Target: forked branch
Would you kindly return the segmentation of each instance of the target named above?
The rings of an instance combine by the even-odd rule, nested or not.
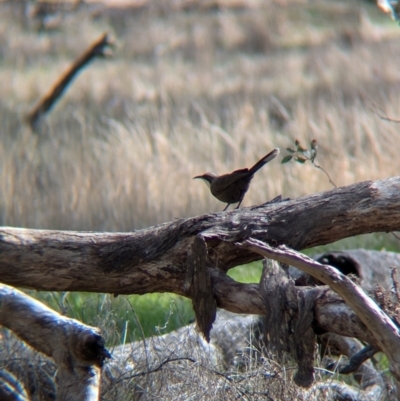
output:
[[[335,292],[339,294],[357,315],[375,337],[381,350],[385,353],[390,363],[390,370],[397,379],[400,380],[400,333],[398,328],[393,322],[361,288],[347,277],[336,269],[328,265],[321,264],[308,257],[286,247],[282,246],[275,248],[264,243],[253,239],[249,239],[237,245],[242,248],[249,249],[264,256],[293,266],[311,275],[332,288]]]

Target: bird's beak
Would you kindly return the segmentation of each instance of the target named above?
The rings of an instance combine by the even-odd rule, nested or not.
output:
[[[193,179],[202,179],[202,181],[204,181],[207,185],[209,187],[211,186],[211,182],[208,178],[207,174],[203,174],[203,175],[193,177]]]

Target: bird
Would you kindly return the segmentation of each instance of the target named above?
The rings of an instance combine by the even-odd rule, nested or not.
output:
[[[212,172],[205,173],[205,174],[193,177],[193,179],[201,179],[208,185],[213,196],[222,202],[227,203],[226,207],[222,210],[225,211],[231,204],[238,203],[236,209],[239,207],[245,195],[249,188],[251,180],[256,172],[267,163],[276,157],[280,152],[279,148],[276,148],[269,153],[257,162],[254,166],[249,169],[247,168],[236,170],[230,173],[219,176]]]

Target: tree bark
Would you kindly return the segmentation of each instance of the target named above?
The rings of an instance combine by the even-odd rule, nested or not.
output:
[[[24,341],[38,351],[54,359],[57,366],[56,382],[58,382],[57,401],[80,400],[91,401],[98,400],[100,376],[100,369],[105,358],[110,356],[108,352],[104,347],[104,340],[100,335],[98,329],[87,326],[75,320],[62,316],[29,296],[11,287],[0,284],[0,325],[11,330]]]
[[[274,245],[285,244],[295,249],[301,249],[333,242],[343,238],[371,232],[400,230],[400,176],[388,179],[374,182],[368,181],[293,200],[281,200],[254,207],[183,219],[142,230],[126,233],[72,232],[22,229],[18,228],[0,228],[0,280],[10,285],[49,291],[82,291],[121,294],[141,294],[153,292],[171,292],[196,299],[196,293],[208,305],[211,291],[219,307],[235,312],[267,315],[269,311],[262,298],[258,284],[238,284],[224,273],[232,267],[260,259],[261,255],[237,246],[237,242],[252,237]],[[326,294],[326,300],[318,300],[314,309],[321,328],[343,335],[354,336],[380,348],[374,336],[344,303],[339,299]],[[208,252],[197,260],[202,262],[197,265],[204,276],[203,281],[196,282],[187,275],[196,259],[196,252]],[[197,237],[204,239],[205,247],[193,246]],[[208,271],[212,285],[205,292],[209,279],[204,269],[204,265]],[[209,327],[209,320],[204,322],[204,327]]]
[[[191,297],[191,289],[186,280],[188,253],[197,235],[201,235],[206,242],[209,265],[223,273],[236,266],[261,259],[260,255],[248,250],[238,248],[235,243],[250,237],[275,245],[284,244],[293,249],[298,250],[329,243],[348,237],[373,232],[387,232],[400,230],[400,176],[380,181],[368,181],[297,199],[280,201],[253,207],[183,219],[142,230],[125,233],[76,232],[27,229],[0,227],[0,280],[10,285],[49,291],[81,291],[123,294],[141,294],[153,292],[172,292]],[[224,296],[231,285],[220,274],[211,272],[216,293]],[[242,299],[254,293],[254,287],[243,285],[237,288],[239,294],[230,294],[229,299]],[[248,301],[246,308],[238,307],[244,312],[252,313],[261,304]],[[226,305],[221,296],[217,301],[220,307],[233,308],[232,304]]]
[[[336,269],[328,265],[323,265],[307,257],[289,249],[285,245],[278,248],[273,248],[259,241],[250,239],[239,245],[245,247],[261,254],[266,257],[271,258],[283,263],[292,265],[315,277],[322,282],[328,285],[345,300],[346,304],[350,306],[360,319],[374,336],[378,344],[378,348],[384,352],[389,360],[390,370],[398,381],[400,381],[400,333],[399,329],[396,325],[360,287]]]

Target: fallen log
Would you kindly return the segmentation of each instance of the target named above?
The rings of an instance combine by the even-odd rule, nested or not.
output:
[[[214,298],[217,306],[234,312],[256,314],[268,316],[270,308],[265,304],[259,285],[238,283],[225,274],[232,267],[260,259],[261,255],[236,244],[251,237],[275,245],[285,244],[297,250],[333,242],[346,237],[372,232],[400,230],[400,176],[388,179],[374,182],[368,181],[293,200],[277,200],[258,206],[184,219],[129,233],[105,233],[35,230],[4,227],[0,229],[0,280],[10,285],[52,291],[86,291],[119,294],[141,294],[153,292],[172,292],[192,299],[202,333],[207,337],[213,321],[214,308],[206,308]],[[339,296],[331,294],[327,289],[322,289],[322,295],[317,297],[314,307],[316,329],[357,338],[389,353],[394,365],[392,370],[397,377],[400,368],[397,359],[395,331],[383,341],[376,334],[370,322],[348,307]]]
[[[100,369],[103,365],[104,359],[110,357],[109,353],[104,347],[104,340],[97,329],[83,324],[75,320],[61,315],[20,291],[0,283],[0,325],[12,330],[17,336],[36,350],[53,359],[57,366],[56,380],[58,384],[57,399],[65,401],[80,400],[91,401],[98,400],[100,377]]]

